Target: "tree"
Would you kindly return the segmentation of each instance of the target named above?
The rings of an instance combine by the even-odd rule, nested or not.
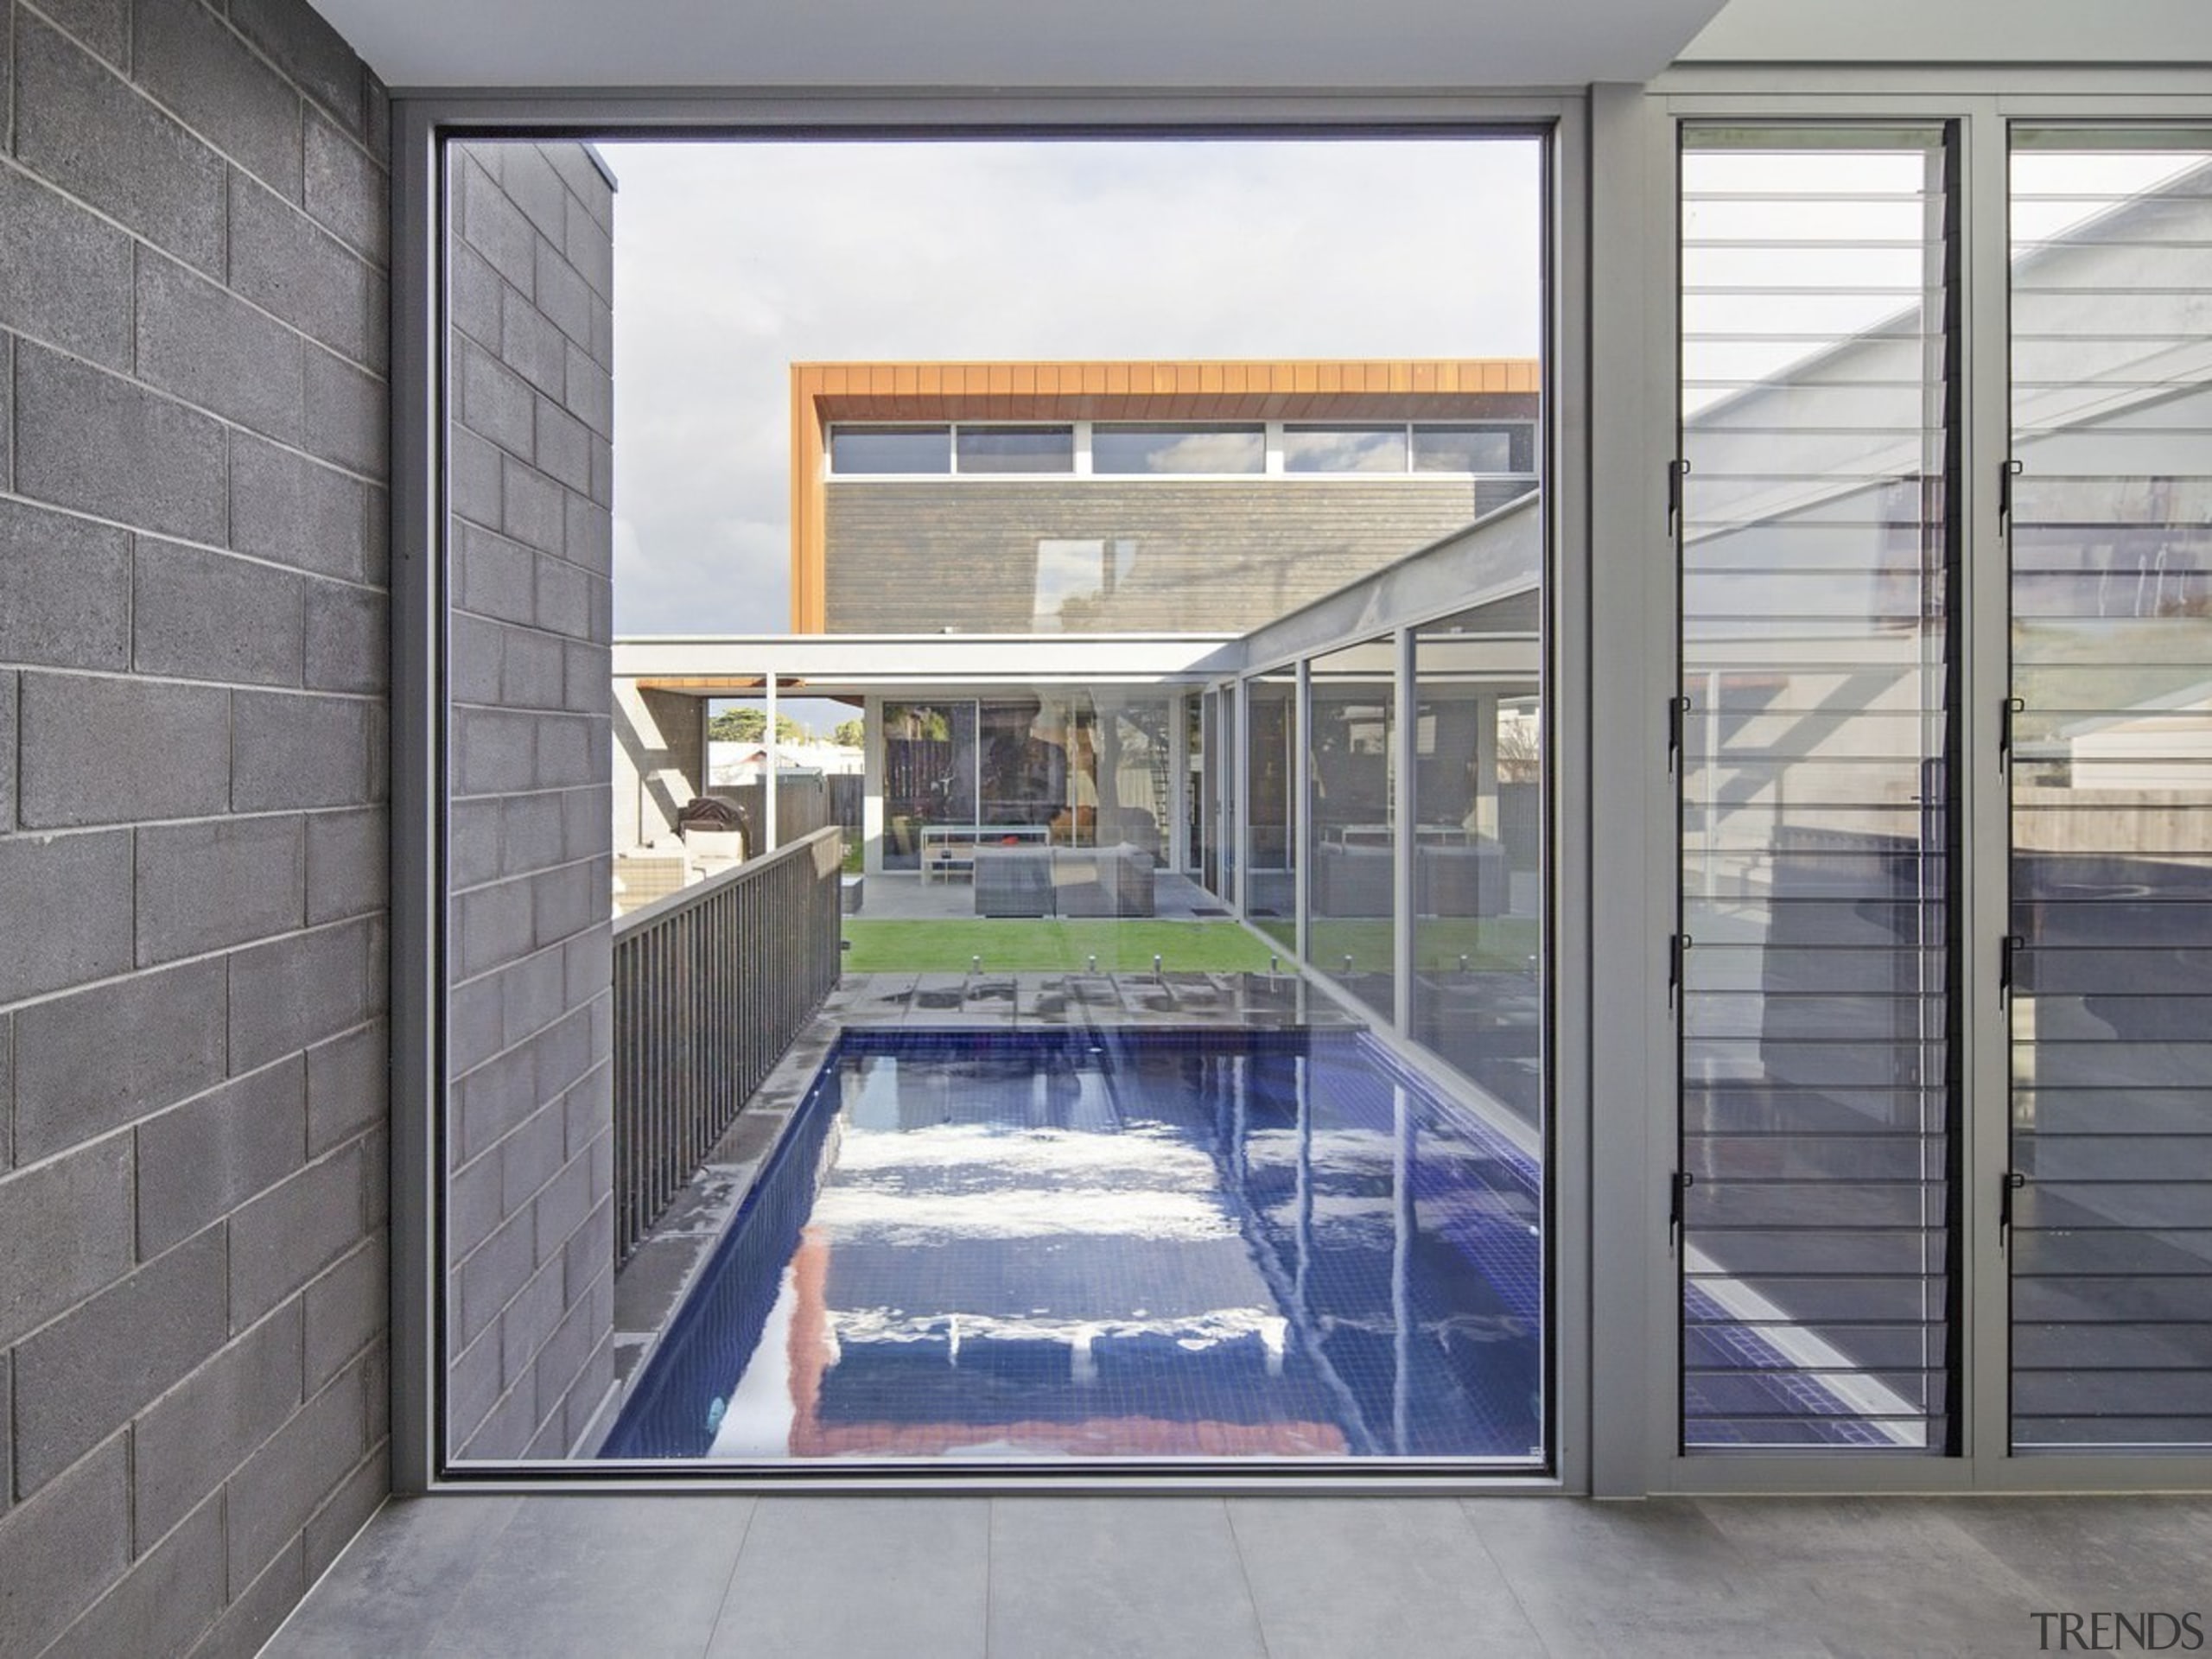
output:
[[[864,741],[865,728],[863,721],[856,718],[840,722],[833,728],[832,737],[834,741],[841,746],[850,747],[861,747]]]
[[[758,743],[764,741],[767,726],[765,710],[759,706],[747,705],[728,709],[715,716],[709,724],[708,735],[714,741]],[[779,713],[777,723],[778,742],[785,745],[804,743],[812,740],[810,730],[789,716]]]

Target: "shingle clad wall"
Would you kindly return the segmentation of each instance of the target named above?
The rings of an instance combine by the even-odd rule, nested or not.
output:
[[[455,152],[453,367],[458,401],[453,473],[452,859],[448,1265],[449,1443],[462,1458],[559,1457],[575,1448],[612,1386],[612,1021],[609,834],[611,577],[611,186],[576,145],[486,143]]]
[[[338,36],[300,0],[0,0],[0,1653],[251,1654],[386,1490],[385,674],[386,94]]]

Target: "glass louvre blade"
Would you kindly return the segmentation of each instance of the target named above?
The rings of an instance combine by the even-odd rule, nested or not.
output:
[[[2012,159],[2012,454],[2022,470],[2013,493],[2011,594],[2014,748],[2010,772],[2012,935],[2011,1169],[2021,1179],[2011,1232],[2012,1442],[2016,1452],[2198,1450],[2212,1446],[2212,134],[2196,130],[2016,130]]]
[[[1683,718],[1680,757],[1682,914],[1681,1192],[1681,1442],[1689,1452],[1769,1449],[1948,1452],[1955,1407],[1949,889],[1953,880],[1949,593],[1954,550],[1944,486],[1954,465],[1948,152],[1942,128],[1689,127],[1682,148],[1681,454],[1689,464],[1680,536]]]

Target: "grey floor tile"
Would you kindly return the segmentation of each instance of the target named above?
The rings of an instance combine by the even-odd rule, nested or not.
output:
[[[823,1497],[764,1498],[755,1513],[709,1650],[715,1659],[953,1659],[984,1652],[990,1503],[987,1498]]]
[[[1230,1502],[1230,1515],[1270,1659],[1338,1659],[1363,1653],[1422,1659],[1427,1656],[1541,1653],[1541,1643],[1460,1506],[1451,1498],[1243,1498]]]
[[[998,1659],[1259,1659],[1265,1650],[1225,1507],[1220,1500],[1192,1498],[1023,1498],[993,1499],[990,1533],[989,1654]]]
[[[1802,1585],[1782,1583],[1741,1559],[1741,1554],[1694,1503],[1681,1499],[1604,1504],[1573,1499],[1463,1499],[1463,1507],[1548,1652],[1561,1655],[1629,1655],[1639,1659],[1671,1659],[1672,1656],[1737,1656],[1755,1659],[1829,1655],[1831,1650],[1803,1615]]]
[[[531,1499],[486,1553],[475,1576],[454,1605],[427,1653],[477,1659],[696,1659],[706,1650],[756,1499],[735,1496],[554,1497]]]
[[[2040,1498],[1988,1497],[1944,1501],[1935,1506],[1989,1552],[2035,1586],[2044,1611],[2088,1611],[2101,1608],[2196,1610],[2212,1599],[2205,1586],[2212,1572],[2212,1503],[2199,1497],[2146,1496]],[[2212,1616],[2202,1619],[2212,1641]]]
[[[264,1659],[347,1659],[357,1655],[410,1656],[423,1654],[493,1544],[517,1513],[519,1500],[512,1497],[441,1497],[389,1503],[352,1542],[264,1651]]]

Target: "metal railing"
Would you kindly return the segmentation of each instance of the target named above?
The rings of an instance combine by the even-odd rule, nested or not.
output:
[[[624,1263],[734,1121],[741,1109],[836,983],[839,972],[841,830],[833,825],[618,918],[613,927],[615,1256]]]

